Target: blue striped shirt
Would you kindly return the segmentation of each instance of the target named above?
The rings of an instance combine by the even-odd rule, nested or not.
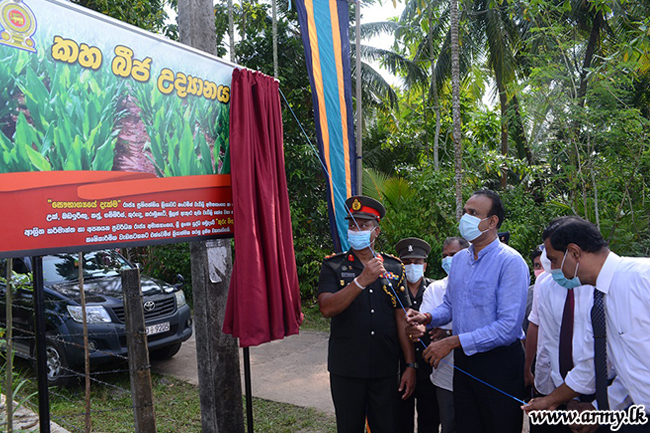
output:
[[[524,337],[522,326],[530,277],[528,266],[517,251],[496,239],[478,253],[478,259],[474,260],[474,245],[454,255],[449,280],[448,288],[441,305],[431,312],[433,319],[429,326],[438,326],[446,324],[453,319],[453,334],[458,335],[465,354],[470,355],[488,351],[501,346],[507,346]]]

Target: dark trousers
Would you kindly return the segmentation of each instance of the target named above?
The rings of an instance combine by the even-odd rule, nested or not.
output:
[[[414,433],[414,410],[417,405],[417,415],[418,433],[438,433],[440,421],[437,397],[436,394],[436,388],[427,376],[426,378],[418,379],[414,394],[406,400],[401,400],[400,415],[400,427],[399,432],[404,433]]]
[[[457,433],[521,433],[523,422],[523,411],[519,408],[522,404],[457,370],[454,373],[454,403],[456,422]],[[524,363],[524,353],[521,342],[517,341],[510,346],[497,348],[485,353],[480,353],[470,356],[465,355],[462,349],[456,349],[454,356],[456,366],[491,385],[519,399],[523,399],[524,387],[523,367]]]
[[[330,374],[330,381],[332,396],[335,408],[338,433],[364,433],[366,415],[372,433],[394,433],[398,431],[399,413],[399,396],[398,389],[399,385],[398,374],[387,378],[369,379],[354,378]]]

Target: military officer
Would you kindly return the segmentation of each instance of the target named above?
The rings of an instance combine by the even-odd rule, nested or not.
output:
[[[414,348],[405,331],[405,313],[401,306],[408,308],[410,303],[406,288],[404,267],[400,260],[390,255],[375,253],[374,244],[380,233],[380,222],[385,214],[385,208],[376,200],[363,196],[354,196],[345,201],[349,214],[348,240],[351,246],[349,251],[328,257],[323,262],[319,280],[318,300],[321,313],[332,320],[328,356],[331,389],[339,433],[363,433],[366,416],[372,433],[393,433],[398,431],[400,395],[405,400],[413,393],[416,380]],[[412,364],[399,379],[399,361],[401,351],[407,364]]]
[[[415,344],[415,368],[417,372],[417,385],[414,393],[410,398],[403,400],[401,405],[400,428],[400,433],[414,433],[414,408],[417,403],[418,423],[418,433],[438,433],[440,421],[435,387],[432,383],[430,377],[433,368],[423,360],[421,353],[430,341],[429,335],[425,334],[421,339],[426,345],[419,342]],[[418,311],[422,303],[424,291],[434,281],[424,276],[427,266],[426,259],[431,249],[430,245],[424,240],[411,237],[399,241],[395,246],[396,253],[405,266],[408,290],[406,290],[411,302],[411,308]],[[402,358],[401,370],[402,372],[409,366]]]

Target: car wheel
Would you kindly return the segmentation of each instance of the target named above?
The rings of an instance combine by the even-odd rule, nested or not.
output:
[[[151,351],[150,354],[150,358],[156,360],[164,360],[169,359],[175,355],[180,349],[182,343],[178,343]]]
[[[46,357],[46,371],[48,379],[48,386],[53,387],[67,387],[74,383],[74,377],[67,360],[63,346],[57,339],[57,335],[50,333],[47,334]]]

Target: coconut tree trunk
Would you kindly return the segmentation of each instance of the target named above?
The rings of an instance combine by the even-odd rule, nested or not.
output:
[[[460,102],[460,79],[459,56],[459,27],[458,4],[457,0],[450,0],[450,18],[451,50],[451,67],[452,89],[452,105],[453,127],[454,154],[455,164],[456,208],[456,215],[458,221],[462,215],[463,202],[462,199],[462,154],[461,131]]]
[[[228,9],[229,31],[229,43],[230,61],[235,62],[236,55],[235,53],[234,30],[234,21],[233,4],[233,0],[228,0]]]
[[[434,144],[433,148],[434,158],[434,167],[437,172],[439,169],[439,143],[441,127],[441,117],[439,97],[437,86],[437,77],[435,72],[436,68],[436,63],[432,63],[432,84],[433,104],[435,116],[435,125]]]
[[[591,66],[592,60],[599,42],[600,29],[602,28],[603,20],[602,13],[598,11],[593,19],[592,29],[590,35],[580,76],[580,84],[577,97],[579,102],[580,107],[584,107],[588,80],[587,78],[588,70]]]
[[[523,121],[517,96],[515,94],[511,100],[511,108],[514,112],[514,126],[519,157],[521,158],[525,157],[529,165],[533,165],[533,159],[531,150],[527,140],[523,124]]]
[[[436,73],[435,75],[436,66],[435,57],[433,49],[433,38],[432,29],[433,25],[432,20],[432,5],[429,5],[429,37],[428,44],[431,66],[431,87],[429,93],[429,107],[433,106],[435,114],[435,118],[436,124],[435,129],[433,150],[434,166],[435,171],[439,171],[439,145],[440,123],[440,117],[438,99]],[[431,102],[431,98],[433,98],[433,105]]]
[[[508,152],[508,142],[507,109],[508,105],[507,100],[507,93],[504,85],[498,74],[495,73],[498,91],[499,91],[501,118],[501,151],[502,155],[507,156]],[[502,190],[507,186],[507,169],[504,165],[502,172],[500,182]]]

